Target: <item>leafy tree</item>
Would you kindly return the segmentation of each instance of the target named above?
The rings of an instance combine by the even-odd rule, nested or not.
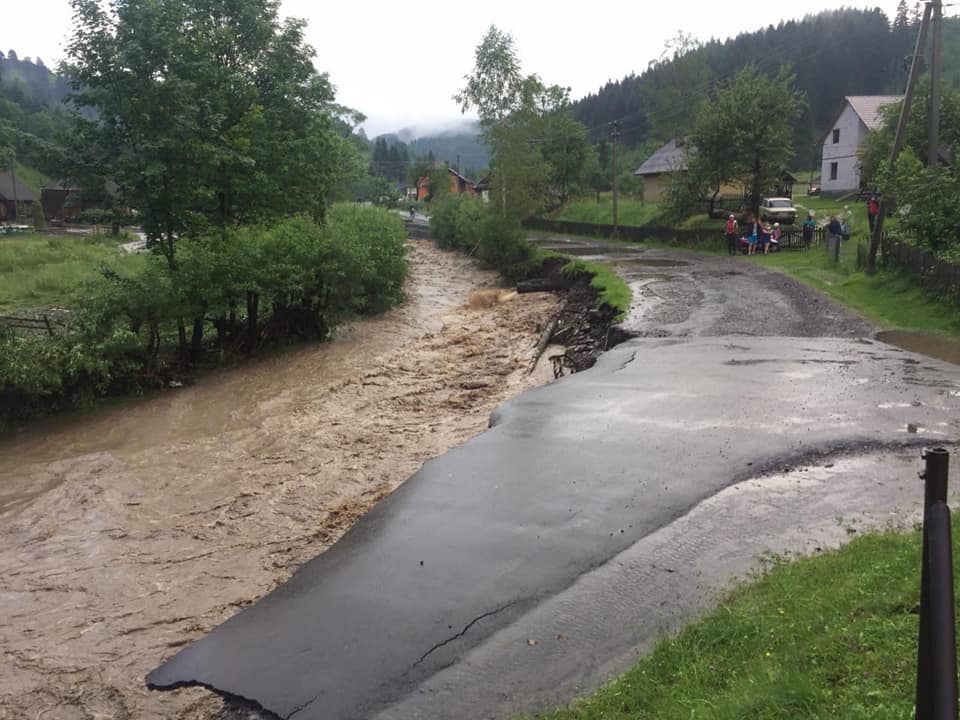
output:
[[[563,102],[558,108],[547,113],[543,120],[543,133],[542,156],[548,167],[549,183],[552,192],[560,203],[564,203],[583,181],[585,165],[589,150],[586,127],[574,119],[567,102]]]
[[[587,153],[586,129],[570,115],[569,89],[554,85],[545,85],[536,74],[523,77],[511,37],[492,26],[476,49],[474,70],[465,77],[466,85],[455,97],[464,112],[472,108],[477,108],[483,133],[491,150],[491,193],[499,202],[501,213],[521,219],[544,208],[551,193],[562,202],[569,196],[572,188],[581,181]]]
[[[907,28],[910,22],[908,8],[906,0],[899,0],[892,26],[894,30],[901,30]]]
[[[345,150],[335,131],[335,121],[351,114],[334,103],[333,89],[326,75],[318,75],[312,65],[313,50],[304,42],[304,22],[296,20],[279,21],[276,0],[161,0],[149,3],[138,0],[118,0],[107,9],[97,0],[72,0],[76,28],[68,49],[68,68],[74,87],[74,103],[94,112],[75,116],[74,153],[86,172],[114,180],[122,189],[123,201],[139,210],[144,231],[174,265],[175,238],[198,236],[211,228],[258,222],[300,211],[322,218],[329,193],[339,178],[335,161]]]
[[[473,108],[477,110],[482,128],[486,129],[495,124],[502,122],[512,113],[520,108],[524,92],[524,82],[512,37],[491,25],[475,52],[475,65],[473,71],[465,77],[466,85],[454,98],[464,113]]]
[[[436,203],[441,201],[451,194],[451,188],[450,171],[447,167],[431,168],[428,175],[429,179],[429,187],[428,200],[432,203]]]
[[[913,242],[930,248],[941,255],[960,256],[960,176],[953,165],[923,166],[928,154],[927,136],[928,130],[930,83],[929,77],[922,77],[918,82],[905,131],[904,147],[891,177],[889,173],[889,160],[902,102],[882,109],[883,121],[880,127],[868,135],[861,163],[862,176],[869,187],[881,190],[896,201],[900,228]],[[952,156],[960,146],[960,92],[944,86],[941,90],[940,138],[942,151],[947,150]]]
[[[799,115],[805,103],[804,94],[793,87],[794,76],[783,69],[774,77],[768,77],[752,65],[740,71],[729,84],[718,89],[714,100],[702,108],[698,114],[690,136],[696,160],[688,168],[688,174],[708,187],[725,182],[742,183],[750,207],[755,215],[759,215],[760,200],[777,182],[794,154],[792,145],[793,135],[792,123]]]
[[[882,120],[880,127],[868,134],[860,161],[862,181],[868,186],[883,186],[887,181],[886,172],[902,102],[898,102],[881,109]],[[905,132],[904,147],[911,147],[916,157],[926,158],[929,121],[930,76],[923,76],[918,80]],[[940,139],[943,146],[949,148],[960,145],[960,92],[943,85],[941,89]]]

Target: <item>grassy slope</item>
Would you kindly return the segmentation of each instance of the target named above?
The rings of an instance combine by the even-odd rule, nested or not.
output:
[[[665,642],[623,676],[567,709],[543,716],[555,720],[706,720],[840,718],[882,720],[906,720],[912,713],[917,616],[911,611],[918,603],[920,543],[919,532],[902,534],[892,532],[862,536],[838,551],[777,565],[757,582],[735,590],[714,612]],[[953,533],[956,557],[960,527],[955,519]]]
[[[70,237],[55,237],[39,235],[16,235],[12,236],[0,236],[0,314],[36,311],[49,307],[69,304],[74,291],[80,286],[98,276],[100,268],[107,262],[112,266],[143,261],[140,257],[124,255],[119,251],[113,238],[105,236]]]
[[[575,274],[579,272],[587,272],[592,274],[591,287],[598,292],[597,305],[606,304],[618,310],[618,320],[624,316],[629,309],[632,299],[632,292],[628,284],[607,264],[585,262],[559,252],[537,249],[536,254],[541,261],[549,257],[559,257],[568,261],[560,271],[566,274]]]
[[[596,202],[595,196],[574,200],[568,203],[556,214],[551,216],[551,219],[578,222],[602,224],[612,224],[612,197],[610,193],[601,193],[600,202]],[[621,225],[630,226],[641,226],[651,224],[659,215],[659,206],[655,203],[645,203],[635,198],[621,195],[618,199],[618,220]]]
[[[896,273],[880,272],[872,277],[855,269],[857,238],[843,244],[840,263],[835,265],[822,247],[803,253],[794,251],[755,256],[753,261],[768,267],[774,268],[824,292],[836,300],[855,309],[873,322],[885,329],[903,329],[923,331],[956,337],[960,337],[960,312],[923,293],[914,280]]]

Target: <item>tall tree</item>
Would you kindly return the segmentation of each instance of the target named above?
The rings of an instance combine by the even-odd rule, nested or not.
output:
[[[697,176],[709,186],[726,182],[741,182],[754,215],[758,216],[761,197],[777,184],[788,163],[794,157],[792,124],[805,105],[804,94],[793,87],[794,77],[783,69],[775,76],[769,77],[752,65],[739,72],[729,84],[719,88],[714,100],[699,111],[690,136],[693,159],[688,175]]]
[[[899,0],[892,26],[894,30],[901,30],[906,28],[909,24],[909,13],[906,0]]]
[[[337,122],[351,122],[351,113],[335,104],[333,88],[326,75],[318,75],[312,65],[313,50],[304,42],[304,22],[279,19],[277,0],[117,0],[107,7],[98,0],[72,0],[75,31],[68,48],[67,70],[74,85],[74,103],[95,112],[75,116],[74,156],[80,160],[78,173],[87,172],[118,183],[124,203],[137,209],[147,237],[156,241],[173,267],[175,238],[195,236],[214,228],[275,218],[297,211],[322,217],[328,195],[338,176],[337,163],[350,150],[344,138],[336,133]]]

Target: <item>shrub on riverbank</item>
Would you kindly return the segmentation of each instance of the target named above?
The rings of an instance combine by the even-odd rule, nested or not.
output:
[[[431,220],[431,231],[438,246],[444,249],[456,249],[475,255],[485,266],[499,271],[506,281],[513,282],[528,275],[535,268],[534,252],[519,221],[509,216],[503,216],[498,208],[489,206],[481,200],[464,195],[457,195],[446,198],[436,205]]]
[[[293,217],[270,227],[243,228],[221,235],[179,242],[174,265],[163,255],[148,255],[135,264],[103,264],[100,276],[79,291],[66,329],[54,336],[0,333],[0,424],[88,403],[96,397],[136,391],[161,384],[196,364],[218,362],[236,353],[250,354],[270,346],[306,338],[324,338],[334,326],[350,315],[379,312],[401,301],[407,268],[405,234],[401,218],[384,210],[334,205],[322,227],[307,217]]]

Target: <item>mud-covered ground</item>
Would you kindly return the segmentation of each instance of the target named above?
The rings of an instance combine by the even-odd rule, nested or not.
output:
[[[522,295],[495,289],[495,276],[476,269],[464,256],[440,252],[424,241],[413,252],[409,303],[383,318],[359,322],[343,330],[336,342],[306,347],[201,379],[195,386],[37,425],[0,444],[0,601],[4,616],[0,636],[4,656],[0,679],[0,718],[207,718],[217,713],[221,702],[205,690],[186,689],[170,693],[149,692],[142,683],[146,671],[286,580],[299,565],[335,542],[366,510],[410,476],[425,462],[485,429],[490,411],[509,396],[553,377],[546,356],[531,376],[527,374],[536,342],[560,303],[553,294]]]

